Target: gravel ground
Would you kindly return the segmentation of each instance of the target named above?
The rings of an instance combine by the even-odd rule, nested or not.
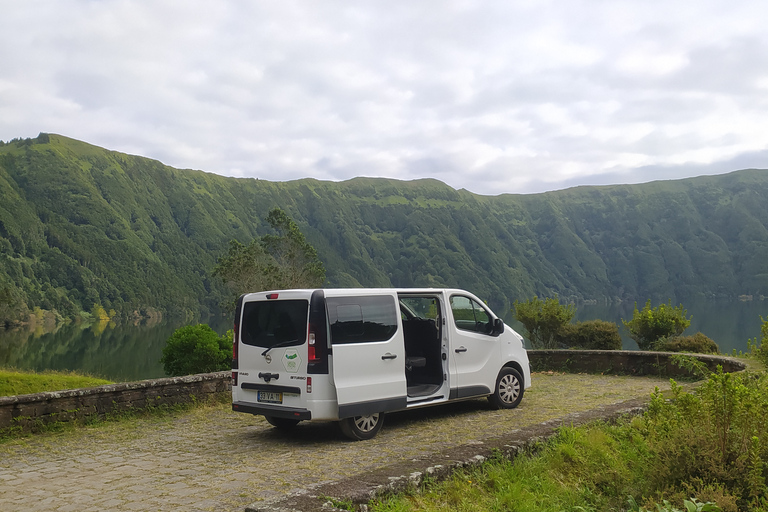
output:
[[[573,413],[648,395],[654,388],[669,389],[668,378],[546,373],[533,374],[531,386],[517,410],[491,411],[484,399],[387,415],[383,430],[371,441],[349,442],[329,423],[302,423],[288,435],[275,430],[261,417],[232,412],[229,404],[205,406],[166,417],[128,420],[20,439],[0,444],[0,510],[6,512],[119,510],[154,511],[242,511],[247,505],[283,497],[287,493],[343,479],[396,462],[473,443]]]

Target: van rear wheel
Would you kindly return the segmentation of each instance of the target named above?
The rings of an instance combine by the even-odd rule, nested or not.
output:
[[[265,416],[265,418],[271,425],[280,430],[289,430],[294,428],[298,424],[300,420],[270,416]]]
[[[523,383],[523,379],[519,372],[515,369],[510,367],[503,367],[498,376],[494,393],[487,398],[495,409],[511,409],[517,407],[523,397],[524,392]]]
[[[357,416],[343,419],[339,421],[339,427],[343,434],[350,439],[355,440],[366,440],[371,439],[376,436],[379,431],[382,427],[384,418],[384,413],[376,413],[371,415]]]

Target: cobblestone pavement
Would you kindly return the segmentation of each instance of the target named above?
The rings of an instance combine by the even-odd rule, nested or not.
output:
[[[302,423],[288,435],[274,430],[263,418],[232,412],[228,404],[200,407],[187,412],[161,417],[127,420],[19,439],[0,444],[0,510],[4,512],[133,510],[138,511],[241,511],[251,503],[279,498],[291,491],[352,476],[368,470],[462,444],[476,443],[501,433],[596,407],[650,394],[654,387],[669,388],[669,379],[544,373],[533,375],[533,384],[516,410],[491,411],[484,399],[387,415],[383,430],[372,441],[348,442],[331,423]]]

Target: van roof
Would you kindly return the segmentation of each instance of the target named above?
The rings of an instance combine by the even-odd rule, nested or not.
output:
[[[353,296],[358,296],[376,294],[390,295],[399,294],[422,294],[454,293],[474,295],[470,292],[464,290],[451,288],[322,288],[326,296],[338,296],[342,295]],[[314,292],[320,289],[290,289],[288,290],[273,290],[249,293],[244,295],[244,299],[255,299],[265,297],[270,294],[287,295],[293,297],[309,297]]]

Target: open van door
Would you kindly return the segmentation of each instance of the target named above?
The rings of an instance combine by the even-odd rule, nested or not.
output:
[[[400,326],[396,294],[356,295],[333,296],[333,290],[327,290],[326,301],[331,339],[332,365],[340,419],[371,415],[406,408],[407,402],[404,337]]]

